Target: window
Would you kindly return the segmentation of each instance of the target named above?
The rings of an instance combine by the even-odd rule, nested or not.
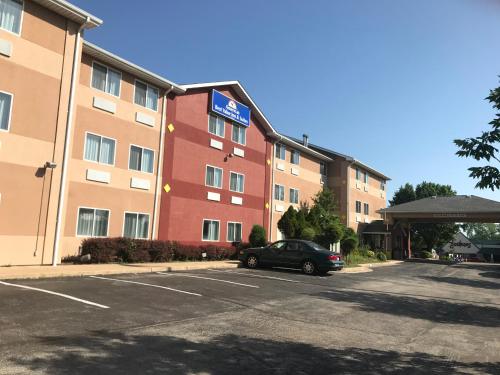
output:
[[[326,176],[327,174],[327,170],[326,163],[322,162],[320,162],[320,173],[322,176]]]
[[[380,183],[380,190],[385,191],[385,184],[386,184],[384,180],[383,179]]]
[[[153,173],[154,151],[144,148],[132,145],[131,144],[130,150],[129,165],[129,169],[149,173]]]
[[[360,181],[361,179],[361,173],[359,169],[357,167],[356,170],[356,180]]]
[[[285,160],[286,150],[286,146],[282,144],[276,144],[275,147],[275,157],[282,160]]]
[[[20,0],[0,0],[0,28],[16,34],[20,34],[22,13],[23,7],[23,2]]]
[[[203,241],[218,241],[219,239],[219,221],[215,220],[203,220],[203,232],[202,237]]]
[[[10,127],[11,110],[12,104],[12,96],[13,95],[2,92],[0,92],[0,130],[8,131]]]
[[[98,209],[88,208],[79,208],[78,216],[77,231],[77,236],[100,237],[106,237],[108,233],[109,210]]]
[[[92,87],[118,97],[120,96],[121,73],[111,69],[103,65],[94,62],[92,72]]]
[[[293,150],[291,150],[291,154],[290,163],[298,165],[300,162],[300,155],[299,151]]]
[[[274,199],[281,201],[284,201],[284,186],[276,184],[275,183],[274,195]]]
[[[205,182],[206,186],[214,187],[217,188],[221,189],[222,187],[222,182],[223,170],[220,168],[215,167],[206,165],[206,177]]]
[[[299,203],[299,190],[291,188],[290,189],[290,203],[297,204]]]
[[[367,184],[368,184],[369,177],[369,173],[367,172],[365,172],[364,175],[364,183]]]
[[[356,201],[355,203],[356,205],[356,209],[355,207],[356,213],[361,213],[361,203],[360,201]]]
[[[269,246],[271,247],[269,248],[276,249],[282,249],[286,248],[287,243],[283,241],[278,241]]]
[[[220,137],[224,137],[224,128],[225,122],[224,118],[220,117],[210,114],[209,117],[209,133],[211,133]]]
[[[233,123],[232,134],[232,141],[233,141],[239,144],[244,145],[246,144],[246,127],[240,125],[234,124]]]
[[[230,175],[230,190],[236,192],[243,193],[244,191],[244,175],[233,172],[231,172]]]
[[[363,207],[364,209],[364,213],[365,215],[369,215],[369,205],[368,203],[364,203]]]
[[[149,220],[149,214],[133,213],[125,213],[124,226],[123,233],[124,237],[133,238],[146,239],[148,238]]]
[[[227,231],[227,241],[230,242],[241,242],[242,238],[242,223],[228,222]]]
[[[96,135],[89,133],[86,134],[84,157],[84,160],[86,160],[109,165],[114,165],[115,151],[115,140],[108,138]]]
[[[139,105],[150,109],[157,112],[158,107],[158,103],[159,93],[158,89],[144,83],[136,80],[135,85],[135,93],[134,102]]]

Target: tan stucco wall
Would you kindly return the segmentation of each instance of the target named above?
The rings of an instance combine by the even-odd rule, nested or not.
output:
[[[76,25],[30,1],[25,1],[21,32],[19,36],[0,30],[0,38],[12,44],[12,56],[0,56],[0,90],[13,94],[12,115],[9,132],[0,131],[0,173],[3,177],[0,181],[0,264],[36,264],[47,263],[51,261],[55,223],[55,216],[62,159],[62,148],[68,106],[69,86],[74,49]],[[55,161],[59,167],[53,170],[46,170],[42,168],[46,161]]]
[[[298,208],[301,202],[312,203],[312,199],[316,193],[322,189],[320,169],[320,160],[302,152],[300,155],[299,165],[290,163],[291,151],[291,147],[286,144],[286,151],[285,160],[274,158],[273,172],[274,174],[274,183],[285,186],[285,201],[278,201],[274,199],[274,185],[272,187],[272,204],[270,208],[272,217],[270,238],[273,242],[279,238],[277,223],[287,209],[291,205]],[[290,188],[299,189],[299,204],[290,204]],[[297,168],[300,175],[295,175],[291,173],[292,168]],[[276,210],[276,205],[282,206],[285,211],[281,212]],[[284,168],[283,172],[276,167],[280,163]],[[273,146],[273,155],[275,154],[275,150]]]

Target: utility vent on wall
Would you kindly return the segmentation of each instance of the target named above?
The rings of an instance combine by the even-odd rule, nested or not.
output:
[[[12,43],[6,40],[2,39],[0,39],[0,54],[9,57],[11,57],[12,53]]]
[[[240,157],[244,157],[245,155],[245,151],[242,149],[235,147],[234,146],[233,153],[233,154]]]
[[[143,124],[153,127],[155,126],[155,119],[154,117],[141,112],[136,112],[136,121]]]
[[[212,192],[208,192],[207,195],[207,199],[213,201],[220,201],[220,194],[218,193]]]
[[[291,170],[291,174],[298,176],[299,174],[299,169],[294,167],[292,167]]]
[[[150,188],[150,181],[145,179],[135,178],[137,177],[132,177],[131,180],[131,188],[134,188],[144,190],[149,190]]]
[[[223,148],[223,143],[214,139],[210,139],[210,146],[217,149],[222,150]]]
[[[276,169],[282,171],[286,170],[285,169],[284,164],[280,163],[277,163],[276,165]]]
[[[86,174],[86,179],[92,181],[106,183],[110,183],[111,177],[109,172],[100,171],[91,169],[87,169]]]
[[[275,210],[278,212],[282,212],[284,211],[284,207],[282,205],[276,204],[275,206]]]
[[[116,105],[114,102],[98,97],[94,97],[93,100],[93,105],[94,107],[105,111],[114,114],[116,111]]]
[[[242,205],[242,198],[240,197],[232,196],[231,201],[232,204],[241,205]]]

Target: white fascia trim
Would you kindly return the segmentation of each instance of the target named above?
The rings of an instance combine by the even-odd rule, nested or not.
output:
[[[168,89],[172,88],[175,93],[180,94],[184,93],[187,90],[169,80],[139,66],[112,53],[85,40],[83,41],[83,52],[89,54],[98,59],[103,56],[110,60],[111,64],[114,63],[118,65],[117,68],[121,68],[139,76],[143,80],[159,85],[161,88]]]
[[[187,90],[189,89],[204,88],[226,86],[236,86],[241,90],[248,101],[250,102],[252,109],[256,109],[255,110],[269,128],[271,134],[277,134],[277,132],[274,128],[270,122],[252,99],[251,97],[244,88],[239,81],[217,81],[215,82],[201,83],[180,85],[183,89]]]
[[[81,24],[85,24],[85,28],[89,29],[100,26],[103,22],[101,19],[68,2],[64,0],[34,0],[43,6],[48,8],[64,16],[74,20]]]
[[[374,169],[367,165],[356,159],[355,158],[353,164],[365,169],[366,170],[375,176],[381,178],[386,181],[390,181],[392,179],[388,177]]]
[[[320,153],[302,145],[300,143],[296,142],[291,139],[287,137],[277,133],[281,138],[280,142],[278,143],[283,143],[288,145],[301,151],[302,152],[312,155],[319,159],[326,161],[332,161],[332,159]],[[273,135],[269,134],[267,134],[271,136]]]

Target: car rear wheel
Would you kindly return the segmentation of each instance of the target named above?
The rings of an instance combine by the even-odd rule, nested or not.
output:
[[[249,255],[247,258],[246,263],[247,267],[253,269],[258,267],[258,258],[254,255]]]
[[[316,266],[313,261],[307,260],[303,262],[302,266],[302,270],[305,274],[310,275],[312,275],[316,273]]]

